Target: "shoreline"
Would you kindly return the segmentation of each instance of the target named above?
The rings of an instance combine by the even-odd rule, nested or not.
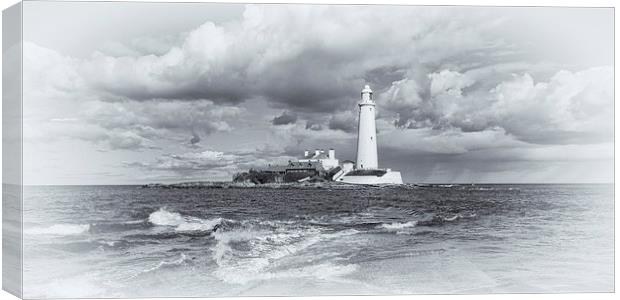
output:
[[[405,184],[401,185],[362,185],[328,181],[320,182],[301,182],[279,183],[271,183],[257,184],[250,182],[241,182],[223,181],[219,182],[215,181],[196,181],[192,182],[184,182],[168,184],[160,183],[153,183],[141,185],[141,188],[183,189],[216,189],[239,188],[256,188],[279,189],[349,189],[372,188],[399,187],[409,188],[414,187],[418,186]]]

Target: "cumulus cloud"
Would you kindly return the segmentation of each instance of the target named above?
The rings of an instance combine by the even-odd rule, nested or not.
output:
[[[305,129],[313,131],[318,131],[323,130],[324,126],[320,121],[314,120],[307,120],[306,123]]]
[[[379,95],[379,103],[383,109],[393,112],[396,116],[395,123],[398,127],[444,129],[457,128],[465,132],[482,131],[498,127],[521,140],[534,143],[585,143],[609,140],[612,132],[612,124],[613,116],[608,108],[613,106],[613,69],[609,67],[598,67],[576,72],[561,70],[548,80],[536,82],[529,73],[513,74],[511,78],[501,82],[489,90],[465,90],[477,83],[476,78],[467,73],[463,73],[447,70],[429,74],[428,81],[421,84],[414,80],[406,79],[392,83],[391,87]]]
[[[462,96],[462,90],[467,87],[472,85],[474,83],[473,79],[465,75],[458,72],[447,70],[443,70],[437,73],[432,73],[428,75],[430,82],[430,96],[435,97],[439,95],[444,94],[456,97]]]
[[[144,138],[132,132],[122,132],[120,133],[115,133],[108,136],[109,140],[109,144],[112,149],[138,149],[143,147],[144,142]]]
[[[558,73],[552,78],[540,78],[536,84],[533,75],[522,70],[538,71],[530,64],[524,63],[524,50],[518,51],[497,28],[505,20],[484,10],[476,11],[459,8],[412,7],[405,9],[392,7],[290,6],[248,5],[240,20],[221,24],[207,22],[186,34],[175,37],[145,37],[132,40],[133,47],[143,49],[124,56],[107,55],[99,52],[82,61],[64,57],[38,47],[29,50],[40,60],[47,61],[56,76],[44,76],[45,83],[36,78],[33,83],[59,91],[87,89],[97,92],[107,102],[145,102],[154,110],[137,114],[152,114],[154,119],[140,125],[156,130],[162,127],[192,129],[206,133],[230,130],[230,122],[208,115],[186,117],[182,111],[165,112],[173,106],[191,106],[180,102],[211,103],[216,106],[231,107],[258,97],[264,99],[273,106],[286,108],[283,113],[271,120],[273,125],[294,124],[298,118],[297,113],[332,113],[330,120],[320,120],[315,116],[307,115],[306,129],[312,131],[331,129],[353,132],[351,112],[355,107],[358,89],[365,83],[371,83],[378,95],[379,117],[393,120],[397,128],[459,128],[464,131],[479,131],[498,126],[525,141],[565,142],[574,136],[596,130],[597,116],[578,112],[571,104],[584,103],[596,98],[608,101],[611,88],[595,82],[609,83],[609,69]],[[582,94],[566,94],[563,99],[543,100],[547,97],[561,97],[554,92],[567,89],[558,85],[574,85],[582,88]],[[528,94],[530,106],[519,101],[516,90],[537,90]],[[565,106],[553,107],[547,104],[554,101]],[[157,105],[152,103],[167,101],[171,104]],[[545,127],[544,133],[531,126]],[[564,119],[558,121],[558,108]],[[520,107],[509,107],[518,102]]]
[[[236,122],[243,111],[242,108],[230,106],[218,106],[207,100],[188,102],[178,101],[158,101],[138,102],[134,101],[124,102],[93,102],[85,105],[84,114],[88,122],[95,124],[107,130],[125,130],[142,140],[157,141],[173,139],[175,136],[192,135],[190,141],[192,145],[200,142],[200,133],[207,134],[229,131]]]
[[[337,113],[332,116],[329,121],[328,125],[329,129],[337,130],[341,130],[350,133],[354,132],[357,128],[357,120],[355,114],[351,111],[346,111]]]
[[[30,42],[25,42],[24,47],[24,136],[25,142],[46,142],[71,138],[88,141],[111,150],[139,150],[160,148],[154,144],[164,140],[176,140],[191,133],[195,145],[200,134],[229,131],[238,120],[238,116],[243,112],[243,108],[234,106],[218,105],[209,100],[201,99],[189,102],[176,99],[156,99],[141,101],[101,92],[89,85],[83,74],[84,61],[63,55],[54,50],[42,47]]]
[[[140,151],[156,159],[130,164],[141,169],[172,174],[227,174],[234,169],[269,163],[288,155],[294,156],[305,148],[334,147],[346,158],[353,159],[360,87],[369,83],[375,92],[379,146],[391,155],[381,161],[398,165],[405,161],[431,161],[424,168],[435,175],[440,174],[431,162],[490,157],[488,151],[504,152],[506,161],[516,154],[503,149],[567,145],[608,143],[613,140],[613,67],[554,60],[557,56],[543,51],[562,38],[544,38],[535,48],[524,42],[522,25],[530,24],[529,19],[506,8],[288,5],[248,5],[240,17],[219,23],[208,21],[188,32],[170,35],[147,35],[123,41],[110,41],[99,52],[77,59],[27,41],[24,46],[24,142],[44,143],[72,139],[91,142],[100,150]],[[280,150],[267,152],[248,147],[254,154],[228,151],[239,142],[250,145],[265,137]],[[202,148],[205,144],[211,147],[228,146],[221,156],[208,152],[177,153]],[[502,166],[488,172],[500,172]]]
[[[106,128],[121,128],[166,129],[173,130],[177,129],[191,131],[193,129],[207,133],[230,130],[230,123],[234,122],[244,109],[232,106],[218,106],[207,100],[189,102],[179,101],[151,101],[146,103],[132,102],[115,103],[111,102],[91,102],[86,107],[85,114],[89,119],[96,120],[98,124]]]
[[[200,142],[200,140],[201,140],[199,135],[193,131],[192,132],[192,138],[190,140],[190,144],[194,145]]]
[[[457,9],[411,8],[351,6],[353,7],[302,5],[278,6],[248,5],[241,20],[218,25],[209,21],[187,34],[183,41],[163,54],[113,56],[97,53],[81,65],[80,72],[90,85],[108,93],[137,100],[160,99],[208,99],[218,103],[237,103],[256,97],[264,97],[274,103],[301,111],[320,112],[346,108],[356,99],[355,92],[367,81],[383,86],[402,78],[402,73],[415,65],[428,69],[472,52],[484,53],[505,45],[498,39],[485,40],[491,27],[497,24],[497,19],[480,23],[481,14]]]
[[[31,42],[25,41],[23,47],[23,71],[24,97],[33,101],[40,99],[50,99],[52,100],[64,97],[71,97],[80,92],[86,89],[83,76],[79,73],[80,60],[64,55],[54,50],[43,47]]]
[[[293,124],[297,122],[297,118],[298,118],[297,114],[289,112],[290,111],[284,111],[280,116],[276,116],[272,121],[273,126],[274,125],[284,125]]]
[[[155,148],[154,143],[163,140],[178,140],[180,136],[193,135],[189,143],[195,144],[200,140],[199,134],[207,135],[212,133],[230,131],[239,120],[238,116],[245,110],[241,107],[217,104],[213,101],[205,99],[197,99],[193,101],[185,101],[178,99],[160,99],[140,100],[100,90],[88,80],[87,68],[103,54],[95,54],[92,60],[76,59],[27,41],[24,45],[24,111],[25,125],[24,138],[28,141],[47,140],[73,138],[90,141],[99,145],[105,145],[110,149],[137,150]],[[106,71],[100,70],[102,75]]]

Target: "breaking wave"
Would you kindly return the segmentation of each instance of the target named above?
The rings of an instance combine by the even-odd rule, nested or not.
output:
[[[223,218],[207,219],[203,219],[181,215],[180,213],[167,211],[166,209],[160,207],[160,209],[150,214],[148,220],[151,224],[158,226],[168,226],[175,227],[175,231],[211,231],[222,222]]]
[[[469,215],[464,215],[459,213],[448,217],[448,216],[437,215],[433,216],[430,220],[425,220],[417,222],[418,227],[419,226],[438,226],[442,225],[446,223],[457,221],[461,219],[468,219],[477,217],[478,216],[474,213],[468,214]]]
[[[407,221],[409,222],[404,222],[384,223],[378,226],[380,228],[390,230],[397,230],[401,229],[414,227],[417,225],[417,221]]]
[[[254,224],[247,224],[234,228],[216,231],[213,235],[216,241],[212,256],[219,268],[213,273],[223,281],[235,284],[244,284],[251,281],[278,278],[308,276],[318,277],[323,276],[338,276],[354,271],[356,266],[343,266],[330,264],[320,264],[306,267],[308,261],[302,259],[304,251],[318,243],[341,237],[358,233],[357,230],[352,229],[335,232],[325,232],[315,227],[301,226],[286,222],[270,223],[277,226],[265,229],[264,225],[269,223],[261,222]],[[316,253],[312,256],[317,257]]]
[[[150,214],[148,219],[151,223],[155,225],[168,226],[177,226],[186,220],[178,213],[174,212],[170,212],[164,209],[165,208],[160,208],[160,209]]]
[[[86,233],[90,230],[90,224],[56,224],[49,227],[36,227],[29,229],[25,230],[25,234],[38,235],[56,235],[60,236],[71,235],[76,235]]]
[[[187,256],[183,253],[182,252],[180,256],[178,259],[169,261],[164,260],[159,262],[158,264],[142,272],[143,273],[155,271],[162,268],[182,265],[186,262],[187,258]]]
[[[477,217],[476,213],[464,214],[458,213],[451,215],[435,215],[429,218],[423,220],[402,222],[382,223],[375,227],[378,229],[383,229],[389,231],[397,231],[397,233],[407,233],[407,231],[403,231],[401,230],[420,226],[439,226],[458,221],[462,219],[469,219]]]
[[[163,260],[158,263],[152,267],[138,272],[128,277],[130,278],[127,279],[131,279],[139,276],[143,274],[153,272],[162,269],[167,268],[171,268],[180,266],[185,265],[188,260],[187,256],[183,253],[182,252],[180,256],[178,259],[170,260]]]

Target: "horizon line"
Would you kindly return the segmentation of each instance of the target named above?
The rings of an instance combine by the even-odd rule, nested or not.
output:
[[[532,182],[470,182],[466,183],[444,182],[407,182],[402,185],[569,185],[573,184],[584,185],[604,185],[615,184],[615,182],[540,182],[536,183]],[[183,181],[181,182],[171,182],[167,183],[161,182],[139,183],[123,184],[116,183],[104,184],[21,184],[21,186],[141,186],[153,184],[169,185],[187,183],[194,183],[198,182],[209,183],[233,183],[230,181]],[[16,185],[18,184],[2,183],[4,185]],[[255,185],[260,186],[261,184]]]

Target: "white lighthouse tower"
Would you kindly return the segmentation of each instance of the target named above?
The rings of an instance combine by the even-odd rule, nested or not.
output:
[[[377,143],[376,136],[375,111],[375,103],[373,97],[373,93],[368,84],[366,85],[361,92],[361,100],[358,104],[359,108],[358,138],[357,143],[357,150],[356,169],[378,169]]]
[[[358,137],[357,144],[357,155],[355,169],[349,171],[345,174],[337,179],[339,181],[356,184],[403,184],[400,172],[389,169],[380,169],[378,165],[377,140],[376,134],[375,111],[375,103],[372,90],[370,89],[369,85],[365,85],[361,92],[361,100],[358,104],[359,110]]]

